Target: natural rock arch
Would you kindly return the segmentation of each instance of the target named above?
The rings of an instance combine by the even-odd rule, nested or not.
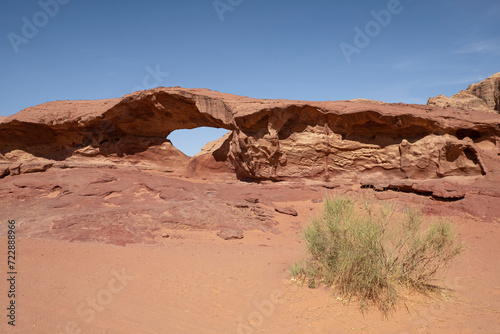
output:
[[[184,168],[191,174],[213,170],[224,173],[234,173],[240,179],[272,179],[349,177],[355,179],[367,176],[401,179],[411,178],[430,179],[451,175],[478,176],[497,172],[496,161],[500,132],[498,115],[438,108],[418,105],[392,104],[370,101],[313,102],[280,100],[262,100],[210,91],[205,89],[157,88],[151,90],[133,93],[122,98],[96,101],[59,101],[28,108],[15,115],[3,119],[0,123],[0,154],[4,155],[4,168],[10,169],[16,162],[14,151],[22,151],[42,160],[61,162],[74,161],[75,157],[111,157],[111,163],[151,161],[167,171],[169,167]],[[197,128],[203,126],[230,129],[230,134],[190,161],[181,158],[166,138],[173,130]],[[451,148],[458,157],[452,161],[446,157]]]

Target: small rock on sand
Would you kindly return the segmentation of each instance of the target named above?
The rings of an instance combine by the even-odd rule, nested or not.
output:
[[[284,214],[294,216],[298,216],[298,212],[295,209],[288,207],[283,208],[279,207],[275,207],[275,211]]]
[[[217,233],[218,234],[216,235],[225,240],[238,239],[243,239],[243,231],[240,229],[223,229]]]

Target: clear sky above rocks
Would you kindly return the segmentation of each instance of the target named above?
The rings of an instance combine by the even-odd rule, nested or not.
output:
[[[49,101],[72,99],[96,99],[118,97],[137,90],[161,86],[179,86],[191,88],[204,88],[259,98],[277,98],[311,100],[337,100],[365,98],[390,102],[425,103],[428,97],[440,94],[452,95],[472,84],[500,71],[500,2],[496,0],[445,0],[439,1],[417,0],[312,1],[268,0],[182,0],[164,1],[24,0],[3,2],[0,11],[0,85],[1,97],[0,116],[11,115],[27,107]],[[203,129],[197,133],[181,131],[171,136],[174,145],[190,155],[197,153],[202,145],[221,136],[226,131]]]

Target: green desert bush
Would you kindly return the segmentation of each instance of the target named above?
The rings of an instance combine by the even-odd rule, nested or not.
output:
[[[365,199],[359,207],[351,197],[341,197],[326,198],[322,214],[311,220],[304,233],[309,255],[308,259],[291,267],[291,274],[296,281],[303,282],[313,289],[319,283],[330,286],[347,301],[355,297],[359,299],[362,310],[370,304],[377,305],[386,316],[396,306],[401,288],[408,288],[424,292],[428,292],[438,288],[432,284],[437,272],[448,265],[452,259],[460,253],[462,246],[456,239],[454,230],[450,222],[444,221],[432,222],[423,227],[423,214],[418,208],[412,207],[405,209],[402,213],[387,205],[376,205]]]

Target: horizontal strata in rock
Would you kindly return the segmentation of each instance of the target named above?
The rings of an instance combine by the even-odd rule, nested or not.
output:
[[[457,176],[498,178],[500,171],[500,115],[419,105],[392,104],[369,101],[332,101],[318,102],[256,99],[211,91],[204,89],[158,88],[126,95],[122,98],[93,101],[56,101],[28,108],[0,121],[0,176],[47,169],[63,163],[67,166],[130,165],[139,168],[181,172],[190,175],[225,174],[235,175],[240,179],[281,180],[295,178],[328,179],[340,176],[344,179],[358,179],[363,176],[421,180]],[[174,148],[166,138],[173,130],[190,129],[203,126],[223,128],[231,131],[225,137],[208,146],[202,153],[190,159]]]
[[[413,180],[409,179],[401,180],[361,180],[362,187],[369,187],[377,191],[393,190],[405,192],[412,192],[425,195],[427,194],[432,196],[437,199],[448,200],[458,200],[463,199],[466,195],[466,188],[471,186],[470,184],[464,185],[463,179],[453,180],[453,178],[448,178],[445,182],[441,182],[441,180]]]

